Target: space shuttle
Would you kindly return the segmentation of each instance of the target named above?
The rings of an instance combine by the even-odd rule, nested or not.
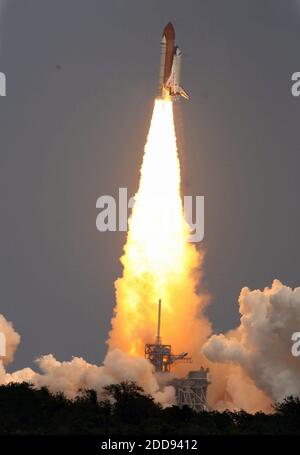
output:
[[[181,96],[186,99],[190,99],[187,93],[180,85],[180,74],[181,58],[182,54],[180,49],[175,43],[175,31],[171,22],[169,22],[164,29],[161,42],[161,51],[160,72],[158,93],[158,97],[164,99],[177,100]]]

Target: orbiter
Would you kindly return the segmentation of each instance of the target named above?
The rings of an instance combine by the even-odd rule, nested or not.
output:
[[[164,99],[176,100],[181,96],[189,100],[189,97],[185,90],[180,85],[180,74],[181,58],[182,54],[179,48],[175,43],[175,29],[170,21],[166,26],[163,32],[161,44],[161,55],[160,72],[158,96]]]

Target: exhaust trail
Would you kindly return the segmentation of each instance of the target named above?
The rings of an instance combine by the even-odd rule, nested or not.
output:
[[[180,165],[177,150],[172,101],[165,99],[156,99],[149,132],[145,148],[138,191],[135,197],[124,254],[121,259],[123,266],[123,276],[115,282],[116,294],[116,306],[108,344],[110,349],[119,348],[131,355],[144,356],[144,345],[154,340],[157,321],[157,300],[162,299],[163,313],[161,335],[164,340],[172,345],[174,351],[188,351],[195,361],[203,359],[199,348],[210,333],[210,324],[203,315],[204,299],[194,291],[199,283],[203,256],[194,245],[188,242],[189,227],[184,218],[182,201],[180,191]],[[178,370],[186,371],[187,366],[179,365]]]

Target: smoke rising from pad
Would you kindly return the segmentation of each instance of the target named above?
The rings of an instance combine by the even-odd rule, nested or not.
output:
[[[1,351],[4,350],[3,355],[4,354],[1,358],[3,363],[7,364],[13,361],[14,355],[20,342],[20,336],[15,330],[11,322],[7,321],[4,316],[0,314],[0,327],[1,341],[3,344]]]
[[[89,389],[93,389],[97,391],[99,398],[102,397],[103,388],[107,385],[124,381],[134,381],[144,388],[145,392],[151,394],[154,398],[165,406],[173,404],[175,397],[175,392],[173,387],[164,385],[160,379],[154,372],[152,364],[143,358],[134,358],[118,349],[113,350],[107,354],[102,366],[93,365],[78,357],[74,357],[71,361],[60,362],[51,354],[43,356],[36,360],[40,372],[35,372],[31,368],[27,368],[11,373],[6,372],[5,365],[12,362],[21,338],[14,328],[11,322],[8,322],[3,315],[0,315],[0,332],[5,336],[6,351],[6,355],[0,358],[0,384],[7,384],[11,382],[28,382],[39,388],[43,386],[47,386],[51,392],[55,393],[59,392],[63,392],[67,397],[72,399],[76,397],[80,390]]]
[[[251,291],[246,287],[242,289],[239,299],[240,315],[240,326],[226,334],[214,335],[204,344],[202,351],[208,359],[216,364],[213,368],[217,370],[220,364],[223,368],[222,382],[215,391],[214,401],[216,406],[229,405],[254,410],[269,409],[272,402],[283,399],[289,395],[300,396],[300,360],[291,354],[291,335],[300,330],[300,287],[293,289],[284,285],[278,280],[274,280],[271,288],[266,288],[262,291],[258,290]],[[246,396],[246,402],[242,407],[240,401]]]
[[[39,388],[45,386],[53,393],[62,392],[69,398],[73,399],[79,394],[80,390],[95,389],[100,399],[103,397],[103,388],[108,385],[125,381],[133,381],[142,386],[145,391],[153,396],[155,400],[159,402],[164,406],[170,405],[174,403],[175,395],[175,391],[173,387],[160,384],[160,378],[155,375],[153,366],[145,358],[134,358],[118,349],[115,349],[107,354],[102,366],[94,365],[87,362],[83,358],[75,357],[69,361],[60,362],[51,354],[43,356],[36,361],[40,371],[39,374],[28,367],[10,374],[6,372],[2,361],[0,364],[0,384],[6,384],[13,382],[28,382]],[[6,322],[6,329],[8,344],[11,350],[17,346],[16,341],[20,341],[20,336],[13,330],[9,323]],[[12,354],[9,359],[12,360],[13,356]],[[2,316],[0,321],[5,320]]]
[[[154,373],[152,365],[145,358],[133,358],[117,348],[107,354],[102,366],[93,365],[78,357],[74,357],[71,361],[65,362],[59,362],[51,354],[44,356],[37,360],[38,365],[41,373],[35,373],[32,378],[33,384],[38,387],[45,385],[53,392],[64,392],[66,396],[72,399],[77,395],[80,389],[93,389],[97,391],[99,398],[101,398],[104,387],[110,384],[119,383],[123,381],[134,381],[144,388],[145,392],[150,393],[155,399],[158,392],[160,401],[164,404],[170,404],[174,399],[174,391],[173,387],[166,387],[161,391],[157,378]]]

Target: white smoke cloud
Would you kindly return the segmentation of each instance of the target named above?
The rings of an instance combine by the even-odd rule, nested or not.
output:
[[[148,393],[163,404],[168,404],[174,401],[174,391],[173,387],[165,387],[161,390],[158,379],[154,373],[154,367],[149,361],[143,358],[137,358],[130,356],[119,349],[115,349],[107,354],[102,366],[93,365],[78,357],[74,357],[71,361],[63,362],[57,361],[51,354],[44,356],[37,360],[41,373],[36,373],[32,376],[31,381],[36,387],[47,386],[51,392],[64,392],[66,396],[72,399],[77,395],[80,389],[93,389],[97,391],[99,397],[101,398],[104,387],[110,384],[115,384],[124,381],[133,381],[139,384]]]
[[[271,402],[282,399],[289,395],[300,396],[300,363],[299,358],[293,357],[291,353],[292,344],[291,339],[292,333],[300,331],[300,288],[293,289],[284,285],[278,280],[274,280],[271,288],[266,288],[262,291],[258,290],[251,291],[246,286],[240,293],[239,302],[241,318],[239,327],[225,335],[214,335],[204,344],[202,351],[207,358],[216,364],[215,372],[217,372],[219,363],[224,365],[223,383],[215,397],[216,401],[220,403],[223,397],[225,404],[232,403],[232,406],[250,408],[256,410],[270,407]],[[241,401],[246,397],[251,400],[249,405],[241,406]]]
[[[83,358],[75,357],[69,361],[60,362],[51,354],[43,356],[36,361],[39,368],[40,372],[36,372],[29,368],[24,369],[11,373],[5,372],[4,363],[12,362],[14,353],[20,341],[20,336],[13,328],[12,324],[6,321],[4,317],[0,315],[0,330],[6,335],[7,355],[4,359],[0,360],[0,384],[6,384],[13,382],[28,382],[39,388],[45,385],[52,393],[62,392],[70,399],[75,398],[81,390],[91,389],[95,389],[100,399],[103,395],[103,388],[110,384],[115,384],[124,381],[133,381],[139,384],[145,391],[153,396],[155,400],[165,406],[173,404],[175,399],[175,389],[171,386],[165,386],[155,373],[153,365],[146,359],[132,357],[118,349],[114,349],[107,354],[102,366],[94,365],[87,362]]]
[[[5,366],[13,361],[15,353],[17,349],[20,342],[21,338],[14,328],[12,323],[6,320],[4,316],[0,314],[0,334],[4,336],[3,338],[4,342],[4,347],[2,347],[1,352],[4,351],[4,355],[0,357],[0,384],[6,384],[10,382],[21,382],[30,380],[32,376],[33,372],[30,368],[26,368],[19,372],[10,374],[5,371]],[[2,342],[2,336],[1,339]]]
[[[1,341],[3,340],[4,344],[3,348],[5,352],[5,356],[1,357],[1,361],[6,364],[12,362],[14,357],[15,352],[20,342],[20,336],[15,330],[12,323],[6,320],[4,316],[0,314],[0,332],[3,336],[1,337]]]
[[[153,365],[147,359],[133,357],[118,349],[114,349],[107,354],[102,366],[90,364],[82,358],[76,357],[69,361],[60,362],[51,354],[43,356],[36,360],[40,372],[35,372],[31,368],[27,368],[11,373],[6,372],[5,365],[12,362],[21,338],[14,328],[11,322],[8,322],[3,315],[0,315],[0,332],[4,335],[6,347],[6,355],[0,358],[0,384],[27,382],[31,383],[38,388],[46,385],[52,393],[62,392],[69,398],[74,399],[80,390],[89,389],[93,389],[97,391],[99,398],[102,397],[104,387],[110,384],[119,383],[123,381],[133,381],[139,384],[145,391],[153,396],[155,400],[165,406],[173,404],[175,400],[175,391],[174,387],[166,385],[159,375],[155,374]]]

